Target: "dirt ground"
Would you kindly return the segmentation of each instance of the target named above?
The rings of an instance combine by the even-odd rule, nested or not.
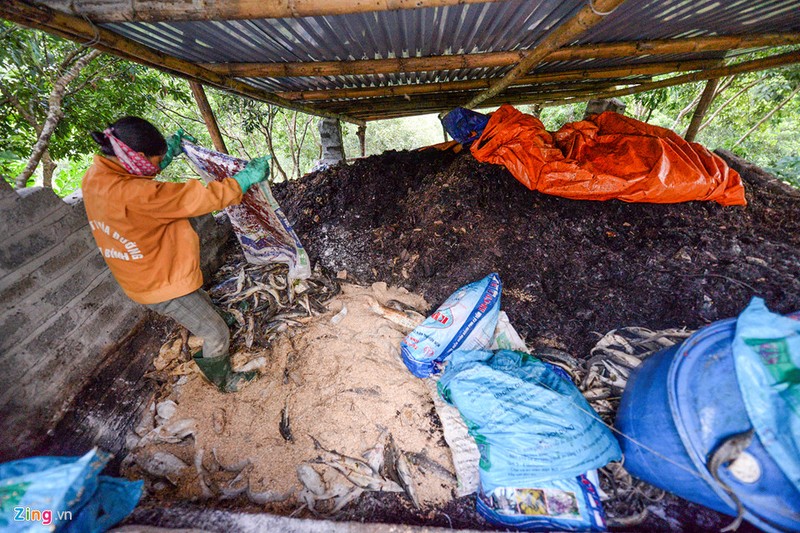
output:
[[[352,278],[365,283],[381,281],[420,293],[435,306],[461,285],[498,271],[503,282],[502,307],[529,345],[554,345],[583,358],[600,334],[618,327],[634,325],[657,329],[686,326],[695,329],[717,320],[737,315],[754,295],[763,296],[771,309],[786,313],[800,308],[800,199],[755,187],[746,172],[747,207],[723,207],[715,203],[697,202],[669,205],[574,201],[533,192],[518,183],[503,167],[477,162],[471,155],[429,150],[421,152],[389,152],[312,174],[292,183],[275,185],[274,193],[313,260],[334,271],[345,269]]]
[[[504,282],[502,308],[529,346],[556,346],[583,360],[602,332],[633,325],[656,329],[680,327],[696,328],[739,313],[754,294],[765,298],[770,308],[781,313],[800,309],[800,198],[764,187],[757,173],[743,172],[749,206],[727,207],[701,202],[669,205],[574,201],[531,192],[516,181],[504,168],[476,162],[470,155],[431,150],[420,152],[390,152],[307,175],[298,181],[275,185],[273,191],[313,261],[332,276],[346,269],[348,280],[369,286],[372,282],[383,282],[419,293],[435,307],[460,286],[497,271]],[[341,511],[334,519],[460,528],[492,529],[476,514],[473,495],[455,499],[443,506],[416,510],[401,495],[369,492]],[[730,519],[671,497],[651,509],[650,518],[634,530],[713,531],[727,525]],[[258,511],[263,509],[239,500],[213,504],[221,508]]]

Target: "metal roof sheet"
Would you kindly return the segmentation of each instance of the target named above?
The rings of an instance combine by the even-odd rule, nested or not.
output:
[[[268,63],[334,61],[418,57],[526,50],[533,48],[553,30],[584,8],[589,0],[506,0],[493,2],[327,16],[269,19],[106,23],[103,27],[160,52],[194,63]],[[571,44],[579,45],[689,38],[718,35],[757,35],[767,33],[800,32],[800,0],[628,0]],[[501,77],[513,67],[501,67],[313,77],[241,77],[237,79],[253,87],[273,92],[375,87],[494,78]],[[623,58],[539,63],[532,71],[547,72],[632,65],[653,60],[645,53]],[[659,55],[659,61],[679,61],[725,58],[725,51]]]

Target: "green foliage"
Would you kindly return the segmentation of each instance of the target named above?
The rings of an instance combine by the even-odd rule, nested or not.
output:
[[[800,188],[800,156],[795,155],[793,156],[787,156],[780,159],[772,166],[765,169],[783,181],[797,188]]]
[[[53,180],[53,189],[56,194],[61,197],[67,196],[75,192],[81,185],[81,181],[83,176],[92,162],[92,154],[85,154],[75,159],[66,161],[61,164],[59,169],[55,174]]]
[[[91,62],[69,86],[64,98],[62,108],[63,116],[51,139],[48,149],[53,160],[79,159],[97,148],[88,132],[101,129],[123,115],[143,115],[152,107],[154,100],[166,98],[186,104],[190,102],[190,97],[177,80],[148,68],[103,54]],[[44,124],[48,109],[48,99],[55,83],[63,73],[63,67],[73,56],[86,52],[78,44],[63,40],[42,32],[23,29],[5,21],[0,21],[0,71],[3,93],[0,97],[0,113],[4,118],[0,125],[0,151],[11,152],[25,161],[38,137],[37,130]],[[6,161],[0,168],[3,175],[13,175],[18,165]]]

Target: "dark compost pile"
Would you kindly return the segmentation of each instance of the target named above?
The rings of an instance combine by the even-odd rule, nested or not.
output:
[[[800,197],[758,185],[757,169],[743,172],[748,202],[747,207],[723,207],[715,203],[697,202],[670,205],[575,201],[529,191],[501,167],[477,162],[471,155],[431,150],[416,152],[389,152],[311,174],[295,182],[275,185],[274,192],[314,262],[335,271],[347,270],[349,276],[361,282],[384,281],[421,293],[436,306],[458,287],[496,270],[504,283],[502,307],[529,345],[552,345],[583,358],[602,332],[631,324],[656,329],[678,327],[698,328],[716,320],[737,315],[755,294],[764,297],[771,309],[782,313],[800,309]]]

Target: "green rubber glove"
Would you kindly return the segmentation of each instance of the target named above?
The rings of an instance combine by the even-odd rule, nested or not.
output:
[[[181,141],[185,139],[196,144],[197,140],[193,136],[187,133],[181,128],[178,131],[166,139],[167,145],[167,150],[162,160],[159,165],[160,169],[163,170],[171,163],[175,156],[179,155],[182,151]]]
[[[250,186],[260,182],[266,180],[269,175],[269,157],[259,157],[250,161],[245,168],[237,173],[233,177],[240,185],[243,194],[246,193]]]

